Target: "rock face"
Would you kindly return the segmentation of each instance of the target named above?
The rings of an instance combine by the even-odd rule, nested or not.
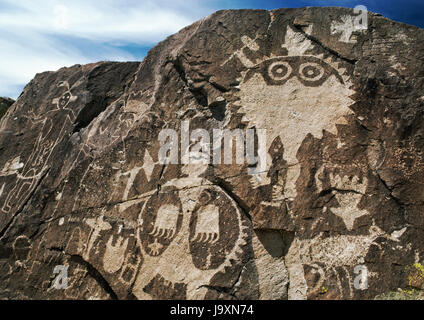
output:
[[[0,120],[3,117],[7,110],[14,102],[14,100],[9,98],[0,97]]]
[[[98,63],[39,74],[29,83],[0,124],[0,298],[13,299],[364,299],[408,286],[408,267],[421,264],[424,257],[424,124],[423,120],[424,104],[424,30],[395,22],[369,12],[367,29],[354,29],[354,10],[338,8],[309,8],[301,9],[221,11],[191,25],[153,48],[142,63]],[[225,129],[243,142],[227,157],[217,151],[215,134]],[[170,147],[165,158],[178,160],[164,162],[164,146]],[[197,162],[186,161],[186,149]],[[256,163],[247,162],[248,155],[257,159]]]

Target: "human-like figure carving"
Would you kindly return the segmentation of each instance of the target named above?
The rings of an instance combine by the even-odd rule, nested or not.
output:
[[[55,108],[49,111],[38,118],[31,119],[33,126],[41,126],[40,133],[36,141],[32,152],[21,171],[18,175],[14,186],[8,194],[1,210],[6,213],[14,213],[30,194],[34,189],[38,182],[48,169],[48,164],[53,151],[56,146],[64,136],[67,131],[71,130],[73,124],[75,119],[75,115],[69,104],[78,98],[72,95],[69,84],[65,81],[59,83],[58,87],[63,87],[67,90],[60,97],[53,100]],[[60,128],[57,130],[54,128]]]

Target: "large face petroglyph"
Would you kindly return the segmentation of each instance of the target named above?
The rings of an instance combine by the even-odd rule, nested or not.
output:
[[[284,147],[284,159],[288,162],[289,170],[284,193],[285,198],[294,198],[296,194],[295,183],[300,171],[296,154],[305,137],[309,134],[321,139],[324,129],[336,135],[336,124],[345,122],[343,117],[353,112],[348,108],[354,102],[350,97],[354,92],[348,77],[344,75],[345,69],[339,69],[339,64],[331,58],[324,60],[324,55],[314,56],[309,54],[314,48],[313,43],[301,33],[295,32],[288,26],[283,46],[287,51],[287,56],[275,56],[271,55],[253,63],[241,53],[237,57],[248,67],[240,87],[240,107],[239,112],[245,114],[250,126],[267,130],[267,148],[269,148],[275,139],[279,136]],[[247,37],[242,37],[244,44],[249,50],[258,51],[259,47],[254,40]]]

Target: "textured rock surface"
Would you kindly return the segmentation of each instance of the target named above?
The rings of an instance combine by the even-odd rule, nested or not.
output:
[[[424,32],[418,28],[394,22],[370,13],[368,30],[352,30],[353,10],[337,8],[309,8],[303,9],[220,11],[190,26],[156,46],[142,63],[103,63],[67,68],[37,75],[27,86],[0,125],[0,298],[116,299],[363,299],[408,286],[408,268],[424,258],[424,180],[423,69]],[[180,132],[182,120],[190,120],[190,130],[204,128],[212,135],[213,129],[266,129],[267,170],[257,175],[248,175],[248,165],[188,165],[159,163],[159,134],[163,128]],[[57,265],[68,266],[68,289],[55,289]],[[355,286],[358,276],[367,276],[368,288]]]
[[[14,102],[14,100],[9,98],[0,97],[0,120],[3,117],[7,110]]]

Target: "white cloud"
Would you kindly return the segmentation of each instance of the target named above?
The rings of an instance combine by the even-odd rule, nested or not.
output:
[[[137,60],[132,54],[121,49],[117,45],[135,44],[141,46],[150,46],[207,14],[211,13],[213,9],[206,6],[203,1],[188,0],[182,1],[144,1],[126,0],[122,1],[110,0],[97,1],[91,0],[58,1],[48,0],[19,0],[0,0],[0,96],[5,95],[16,97],[19,93],[16,88],[22,87],[26,83],[38,72],[50,70],[56,70],[61,67],[103,60]]]

